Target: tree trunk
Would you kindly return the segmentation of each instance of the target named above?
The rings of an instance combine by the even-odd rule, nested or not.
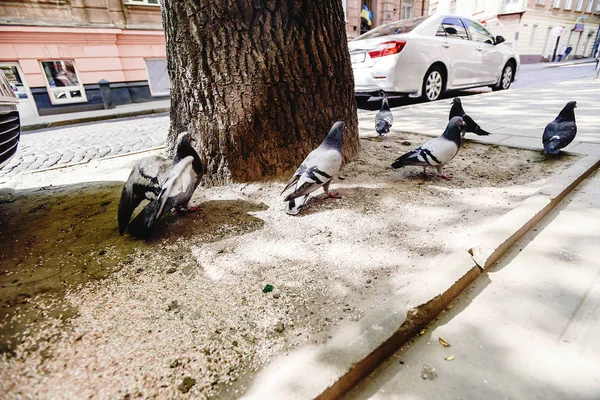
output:
[[[358,151],[358,127],[352,70],[349,55],[341,0],[299,0],[295,1],[239,0],[163,0],[163,19],[167,43],[167,54],[171,87],[171,125],[168,142],[172,145],[178,133],[188,130],[198,142],[197,147],[205,165],[207,181],[214,183],[255,180],[292,173],[309,153],[322,142],[334,122],[343,119],[348,129],[344,136],[343,151],[345,161],[353,159]]]

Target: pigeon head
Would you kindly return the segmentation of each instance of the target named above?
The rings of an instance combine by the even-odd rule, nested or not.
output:
[[[385,98],[382,100],[382,104],[381,109],[384,110],[390,110],[390,106],[389,105],[388,100],[389,99]]]
[[[467,125],[461,117],[453,117],[449,122],[446,129],[443,134],[444,137],[456,143],[460,147],[462,139],[466,132]]]
[[[332,127],[329,132],[324,141],[323,144],[328,147],[333,147],[341,150],[342,143],[342,139],[343,133],[345,133],[347,128],[343,121],[337,121]]]
[[[575,121],[575,118],[574,109],[577,108],[576,101],[569,101],[564,107],[559,114],[557,118],[557,122],[564,121]]]
[[[452,100],[451,107],[449,114],[449,120],[457,116],[461,117],[465,115],[465,113],[462,107],[461,101],[460,98],[456,97]]]

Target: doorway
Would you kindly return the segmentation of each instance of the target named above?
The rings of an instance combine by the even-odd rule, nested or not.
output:
[[[36,104],[29,87],[24,79],[24,75],[18,63],[0,63],[0,68],[5,74],[15,94],[19,99],[19,103],[17,107],[20,115],[21,120],[29,118],[33,118],[39,116]]]

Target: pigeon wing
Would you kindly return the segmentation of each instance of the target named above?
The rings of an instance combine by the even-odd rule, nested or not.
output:
[[[561,122],[553,121],[546,126],[542,139],[543,141],[545,152],[552,154],[557,154],[559,150],[565,147],[573,141],[577,133],[577,129],[575,121],[563,121]]]
[[[163,186],[157,198],[149,203],[134,219],[130,224],[128,229],[131,234],[137,237],[147,237],[151,235],[156,223],[161,216],[172,208],[180,205],[184,205],[188,203],[197,185],[198,176],[192,167],[193,157],[188,156],[173,166],[169,172],[167,181]]]
[[[341,166],[342,156],[340,152],[336,149],[319,147],[311,152],[304,162],[306,169],[298,177],[296,183],[295,190],[283,200],[286,201],[307,195],[316,190],[328,182],[338,173]]]
[[[380,110],[377,114],[375,120],[375,127],[378,134],[388,133],[393,123],[393,113],[389,110]]]
[[[399,168],[407,165],[420,166],[428,166],[441,167],[450,161],[458,152],[458,146],[452,141],[441,136],[431,140],[414,150],[403,155],[397,159],[395,161],[392,165],[393,168]]]
[[[123,188],[119,204],[118,215],[119,232],[122,234],[126,231],[129,221],[135,209],[144,199],[151,200],[155,199],[159,195],[161,188],[161,180],[163,171],[167,169],[170,163],[162,157],[154,156],[142,159],[135,164]]]

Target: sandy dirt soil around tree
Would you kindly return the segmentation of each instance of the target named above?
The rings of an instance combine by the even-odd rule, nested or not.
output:
[[[573,163],[572,156],[548,160],[542,153],[468,143],[444,171],[455,175],[452,181],[424,178],[419,168],[390,169],[393,159],[428,139],[421,136],[397,133],[384,138],[362,137],[360,159],[346,166],[331,185],[343,198],[326,200],[320,191],[298,217],[286,216],[280,192],[285,183],[273,181],[198,189],[191,202],[201,210],[187,214],[172,214],[161,220],[154,239],[145,242],[117,234],[116,212],[122,184],[136,156],[96,162],[87,165],[23,176],[12,194],[3,193],[0,208],[1,265],[0,276],[0,399],[41,399],[90,398],[94,399],[240,397],[257,372],[275,356],[304,345],[327,342],[330,329],[344,321],[359,319],[375,305],[400,288],[419,288],[421,276],[435,256],[470,247],[480,231],[543,185],[551,174]],[[267,284],[274,287],[272,292],[262,293]]]

